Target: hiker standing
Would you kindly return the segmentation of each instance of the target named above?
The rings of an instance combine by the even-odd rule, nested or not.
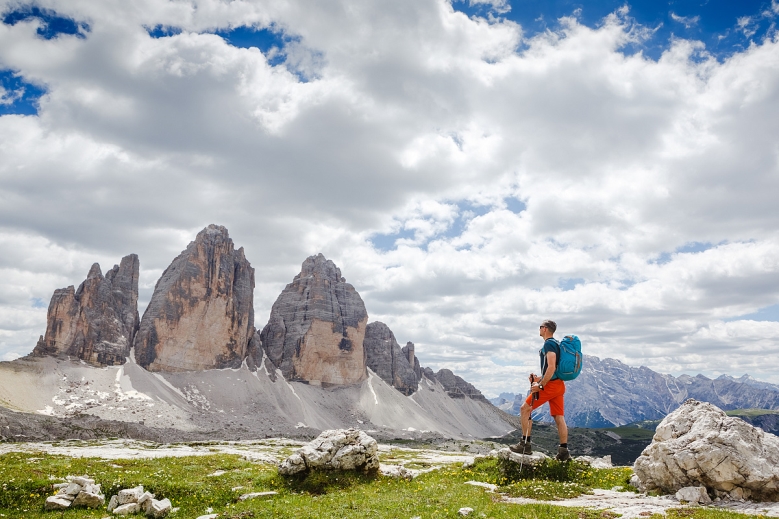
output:
[[[559,378],[556,373],[561,353],[560,345],[553,336],[557,327],[555,321],[547,320],[540,325],[540,335],[545,341],[543,346],[539,353],[541,362],[541,376],[530,374],[531,393],[522,405],[520,415],[522,431],[522,439],[517,444],[510,446],[511,451],[522,454],[532,454],[531,438],[532,420],[531,414],[533,410],[548,402],[550,409],[550,413],[556,424],[560,441],[556,460],[566,461],[571,458],[567,444],[568,431],[564,416],[564,394],[566,389],[564,381]]]

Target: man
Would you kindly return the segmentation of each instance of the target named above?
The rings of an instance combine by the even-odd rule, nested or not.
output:
[[[522,405],[520,416],[523,437],[517,444],[510,446],[511,451],[522,454],[532,454],[531,439],[532,420],[531,412],[548,401],[550,409],[550,413],[557,426],[560,443],[556,459],[560,461],[568,461],[571,457],[568,450],[567,440],[568,432],[564,417],[564,403],[565,383],[554,374],[560,357],[560,346],[553,336],[556,330],[556,322],[547,319],[540,327],[540,335],[545,341],[540,353],[542,376],[530,374],[531,393]],[[535,400],[534,395],[539,395]]]

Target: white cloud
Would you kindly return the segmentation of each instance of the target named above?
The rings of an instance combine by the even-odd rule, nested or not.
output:
[[[205,224],[225,224],[257,270],[256,323],[264,324],[273,301],[307,255],[321,251],[336,262],[365,299],[370,316],[388,323],[400,341],[414,340],[424,365],[451,368],[490,394],[524,387],[522,373],[535,368],[538,320],[552,318],[584,339],[587,352],[665,371],[718,373],[722,366],[779,383],[779,371],[760,361],[753,348],[772,352],[777,340],[771,323],[751,324],[733,319],[779,302],[775,199],[779,174],[775,137],[779,132],[779,43],[769,39],[720,62],[707,57],[703,44],[677,39],[657,62],[619,51],[629,43],[640,43],[648,34],[621,10],[592,30],[567,17],[560,30],[522,40],[522,28],[510,21],[470,19],[445,1],[274,3],[202,1],[196,5],[147,0],[140,4],[49,1],[40,5],[91,24],[87,38],[39,39],[32,24],[0,25],[0,67],[18,69],[26,79],[48,87],[38,117],[0,116],[0,267],[5,275],[0,291],[0,352],[5,356],[28,353],[45,327],[45,310],[33,306],[38,299],[47,303],[54,288],[80,283],[94,260],[105,270],[131,251],[141,256],[141,303],[147,302],[158,275]],[[271,66],[260,50],[233,48],[212,32],[219,28],[272,24],[299,39],[286,50],[295,67]],[[143,27],[179,26],[179,35],[153,40]],[[376,250],[370,239],[403,231],[389,251]],[[526,208],[517,214],[507,209],[506,198],[520,200]],[[710,244],[707,251],[683,252],[690,243]]]
[[[700,16],[682,16],[678,15],[671,11],[670,15],[673,20],[684,25],[688,29],[698,24],[700,20]]]

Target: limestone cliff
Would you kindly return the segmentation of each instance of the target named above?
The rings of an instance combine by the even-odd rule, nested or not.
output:
[[[413,343],[409,343],[405,348],[401,349],[393,333],[386,324],[379,322],[374,322],[367,325],[364,344],[367,360],[367,366],[381,378],[407,396],[415,392],[418,387],[418,382],[421,377],[415,373],[414,365],[419,366],[415,356]]]
[[[363,345],[368,316],[363,301],[352,285],[347,283],[334,263],[320,254],[308,258],[303,262],[301,272],[287,285],[273,305],[269,321],[261,333],[262,346],[273,365],[280,369],[286,379],[305,381],[315,384],[346,385],[360,382],[367,377],[365,351]]]
[[[240,366],[246,354],[248,344],[254,332],[253,324],[254,318],[253,304],[254,270],[245,257],[243,248],[235,250],[226,227],[210,225],[199,233],[196,238],[166,269],[157,283],[149,304],[144,314],[134,343],[137,362],[150,371],[192,371]]]
[[[139,321],[137,307],[138,294],[139,260],[137,255],[131,254],[122,259],[120,265],[115,265],[104,277],[98,263],[93,264],[84,282],[75,290],[73,286],[55,290],[48,309],[46,335],[41,337],[32,352],[32,356],[70,356],[78,358],[92,365],[101,366],[122,364],[128,355],[137,330]]]
[[[487,403],[489,402],[478,389],[460,377],[456,375],[450,370],[446,369],[442,369],[435,373],[429,368],[423,368],[424,375],[431,380],[436,380],[441,383],[448,395],[452,398],[463,398],[466,396],[472,399],[482,401]]]

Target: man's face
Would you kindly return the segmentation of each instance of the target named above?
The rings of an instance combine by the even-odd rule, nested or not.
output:
[[[540,326],[540,331],[539,335],[543,337],[546,329],[547,328],[543,325]]]

